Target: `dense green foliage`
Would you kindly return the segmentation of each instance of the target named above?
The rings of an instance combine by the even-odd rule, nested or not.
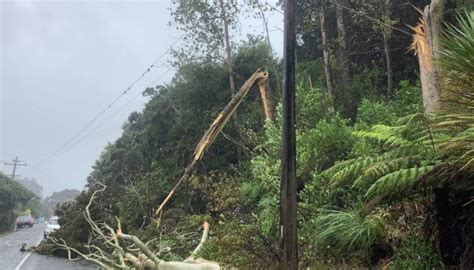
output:
[[[33,215],[38,215],[38,210],[41,210],[41,206],[40,201],[34,194],[19,183],[0,173],[0,232],[14,229],[16,216],[25,210],[30,209]]]
[[[410,54],[401,54],[394,59],[393,67],[395,87],[387,94],[385,68],[380,52],[382,31],[388,30],[362,14],[344,13],[349,41],[351,89],[345,89],[337,75],[335,100],[331,100],[326,89],[318,25],[312,18],[319,10],[319,1],[298,1],[298,29],[301,40],[298,47],[297,108],[297,160],[299,242],[301,267],[389,267],[393,269],[429,269],[455,265],[469,265],[474,242],[472,197],[473,151],[472,80],[474,73],[471,68],[474,57],[472,47],[472,15],[464,16],[460,23],[448,27],[441,59],[436,60],[448,70],[443,76],[447,109],[435,115],[424,115],[420,87],[416,81],[416,58]],[[55,235],[68,241],[69,245],[84,251],[90,232],[81,213],[99,183],[108,186],[91,207],[93,219],[115,224],[114,216],[119,217],[125,231],[147,240],[160,237],[149,244],[163,260],[185,259],[199,240],[198,224],[205,220],[211,222],[211,237],[201,255],[225,265],[246,269],[275,268],[281,260],[279,242],[280,127],[281,115],[277,78],[281,77],[279,65],[268,44],[256,36],[234,48],[233,67],[236,84],[240,85],[258,68],[268,70],[275,107],[275,121],[264,121],[258,89],[253,89],[237,112],[234,122],[226,127],[167,207],[157,226],[154,213],[192,157],[194,147],[215,117],[230,99],[228,68],[222,62],[190,60],[180,65],[173,80],[167,84],[144,90],[149,99],[142,112],[133,112],[123,127],[123,135],[104,149],[88,179],[88,190],[83,192],[72,202],[61,205],[57,210],[62,228]],[[391,17],[383,17],[385,23],[399,28],[398,33],[392,32],[392,48],[403,51],[409,46],[410,36],[399,32],[418,20],[416,10],[392,1]],[[198,7],[204,17],[190,17],[193,0],[182,5],[179,0],[175,22],[186,26],[195,20],[205,23],[215,10],[200,1]],[[370,1],[345,1],[350,8],[361,8],[366,15],[381,18],[382,7]],[[203,38],[216,38],[220,31],[213,21],[190,34],[196,35],[210,26],[213,32]],[[341,56],[332,55],[335,75],[340,73]],[[341,39],[331,34],[329,38],[332,52],[336,50]],[[336,21],[329,19],[328,28],[337,32]],[[413,6],[422,7],[427,1],[413,1]],[[212,54],[221,41],[213,40]],[[329,5],[328,14],[335,14],[335,6]],[[336,111],[330,109],[333,101]]]
[[[45,208],[47,216],[50,216],[54,214],[55,207],[59,207],[59,204],[62,203],[74,200],[80,193],[80,191],[73,189],[66,189],[61,191],[55,192],[51,195],[47,197],[43,200],[43,204]]]

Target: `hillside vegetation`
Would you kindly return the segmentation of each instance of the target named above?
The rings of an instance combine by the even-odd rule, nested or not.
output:
[[[420,12],[430,1],[410,1],[410,6],[394,0],[309,1],[297,1],[298,58],[297,73],[297,157],[299,254],[300,268],[333,269],[440,269],[447,268],[472,269],[474,265],[474,192],[473,188],[474,154],[474,15],[463,1],[448,1],[445,7],[439,51],[423,51],[424,42],[434,42],[415,35],[421,16]],[[201,240],[200,225],[206,221],[210,224],[210,239],[190,257],[200,257],[240,269],[276,269],[281,260],[279,220],[281,89],[282,67],[266,36],[251,36],[245,41],[232,43],[240,16],[245,13],[262,19],[275,8],[264,5],[239,5],[224,1],[175,1],[172,25],[185,30],[188,43],[174,50],[177,71],[169,83],[144,90],[148,100],[142,111],[132,113],[124,125],[121,137],[107,145],[93,167],[87,182],[87,188],[75,200],[59,207],[61,229],[53,235],[58,243],[62,243],[113,268],[138,267],[124,251],[102,240],[112,235],[118,244],[131,243],[122,233],[140,238],[159,260],[182,261],[188,257]],[[207,129],[243,83],[259,68],[268,72],[275,119],[266,119],[258,87],[254,86],[236,112],[159,215],[155,212],[192,160],[196,146]],[[435,68],[440,71],[436,76],[440,104],[435,111],[427,109],[425,74]],[[51,252],[65,254],[64,245],[60,245]],[[154,256],[145,253],[149,261],[157,262]],[[98,224],[97,229],[91,228],[91,219]],[[99,254],[94,247],[98,247],[105,253]]]

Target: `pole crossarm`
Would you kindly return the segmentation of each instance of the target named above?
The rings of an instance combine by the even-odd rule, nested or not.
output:
[[[27,166],[27,163],[22,161],[18,160],[18,157],[14,157],[16,158],[12,159],[13,163],[4,162],[4,165],[13,166],[12,176],[11,177],[13,181],[16,175],[16,168],[19,166]]]

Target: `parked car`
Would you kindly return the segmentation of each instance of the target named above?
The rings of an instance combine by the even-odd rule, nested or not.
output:
[[[17,227],[33,227],[34,221],[33,217],[29,214],[23,214],[19,216],[18,216],[16,220],[16,223]]]
[[[60,227],[60,225],[58,223],[58,217],[56,216],[52,216],[46,224],[44,231],[44,238],[45,238],[51,233],[59,229]]]

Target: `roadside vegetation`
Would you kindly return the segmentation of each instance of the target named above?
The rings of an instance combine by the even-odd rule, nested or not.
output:
[[[38,216],[43,215],[44,209],[40,199],[32,192],[18,182],[13,180],[0,172],[0,233],[13,230],[15,229],[15,221],[18,215],[27,211],[34,216]]]
[[[326,1],[298,1],[298,17],[297,133],[298,226],[300,266],[318,269],[365,268],[388,269],[472,269],[474,264],[474,14],[468,4],[449,0],[439,20],[443,30],[438,33],[440,41],[428,40],[425,34],[428,28],[421,18],[424,6],[431,3],[435,7],[444,1],[410,1],[412,5],[401,5],[396,1]],[[101,262],[119,269],[123,264],[135,266],[133,256],[125,260],[119,251],[104,240],[111,236],[117,241],[130,243],[130,235],[142,240],[160,260],[177,261],[198,257],[241,269],[276,269],[280,260],[279,233],[280,138],[281,106],[280,102],[281,60],[277,58],[266,36],[251,36],[245,41],[232,43],[238,28],[238,18],[245,13],[267,22],[264,15],[276,8],[265,5],[235,5],[227,1],[175,1],[173,25],[186,31],[185,45],[174,50],[176,74],[170,83],[147,89],[142,93],[149,98],[142,112],[133,112],[124,125],[122,136],[105,147],[87,179],[87,189],[79,194],[74,201],[62,204],[56,209],[61,229],[52,234],[57,244],[46,243],[50,253],[66,255],[66,246]],[[163,210],[157,214],[157,210],[193,158],[196,146],[207,129],[243,83],[258,69],[268,71],[268,84],[271,94],[273,117],[266,117],[258,87],[254,86],[235,114],[210,146]],[[201,232],[198,228],[205,222],[210,224],[209,239],[200,249]],[[114,229],[99,234],[104,223]],[[437,100],[429,100],[433,93],[439,95]]]

